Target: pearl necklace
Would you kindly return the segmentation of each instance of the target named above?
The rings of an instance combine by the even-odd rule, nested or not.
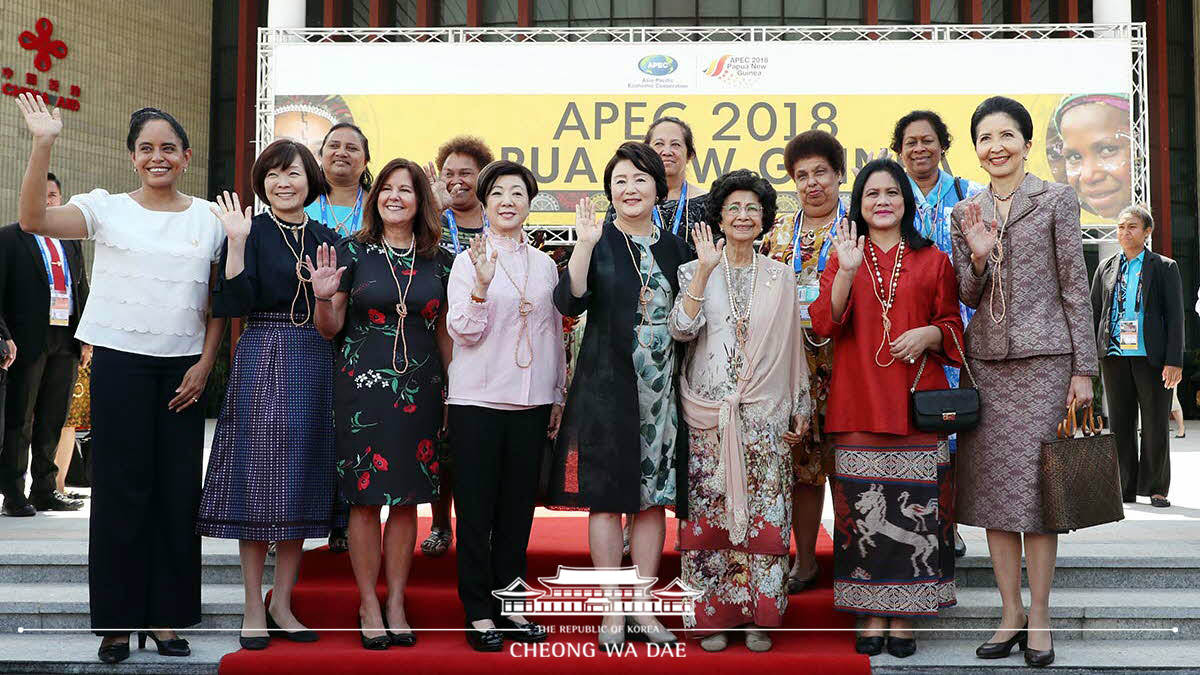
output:
[[[399,374],[405,374],[410,366],[407,349],[407,340],[403,330],[407,314],[407,297],[415,272],[415,232],[409,247],[407,251],[399,252],[386,240],[386,235],[381,235],[380,240],[385,250],[385,259],[394,281],[399,297],[399,301],[395,306],[398,317],[393,344],[393,356],[392,361],[393,369]],[[405,255],[410,256],[406,285],[402,291],[392,260],[393,256],[401,264]],[[404,366],[403,370],[399,369],[396,359],[399,344],[402,343],[403,350]]]
[[[1005,255],[1003,238],[1009,219],[1006,217],[1000,222],[996,237],[996,243],[988,257],[993,267],[992,274],[991,293],[989,297],[989,313],[994,324],[1000,324],[1004,322],[1007,311],[1006,299],[1004,295],[1003,276],[1003,264],[1005,260]],[[996,219],[1000,220],[999,202],[1007,201],[1016,193],[1015,189],[1006,196],[1000,197],[989,187],[989,192],[992,198],[993,212]],[[1001,308],[998,316],[995,310],[995,298],[999,296]]]
[[[289,311],[289,318],[293,326],[299,327],[311,322],[313,315],[312,308],[307,293],[303,294],[306,305],[306,311],[305,318],[297,323],[296,316],[296,306],[305,283],[311,283],[311,270],[306,266],[304,253],[306,241],[303,236],[303,231],[309,219],[307,214],[302,212],[302,222],[298,225],[291,225],[280,220],[275,214],[272,209],[268,209],[267,213],[280,230],[283,240],[295,258],[295,273],[298,281],[296,289]],[[292,232],[293,237],[299,240],[299,252],[292,244],[287,234],[288,230]],[[303,272],[310,271],[307,278]]]
[[[744,313],[740,312],[734,296],[731,267],[729,262],[726,248],[722,250],[722,256],[728,301],[734,322],[735,338],[742,357],[742,370],[749,370],[748,356],[746,345],[753,305],[755,288],[757,280],[758,266],[757,256],[752,253],[751,262],[751,272],[750,295]],[[740,371],[736,376],[739,381],[745,381],[750,379],[750,373],[743,377]]]
[[[886,296],[883,295],[884,283],[882,273],[875,250],[877,246],[872,242],[868,241],[867,248],[872,265],[871,276],[872,288],[876,298],[880,302],[883,333],[881,342],[874,355],[876,365],[880,367],[887,367],[896,361],[893,355],[887,363],[880,362],[880,353],[891,343],[891,325],[890,312],[895,300],[905,248],[905,242],[901,236],[891,277]]]

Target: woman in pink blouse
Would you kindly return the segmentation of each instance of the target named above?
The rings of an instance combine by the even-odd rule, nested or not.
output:
[[[529,245],[522,230],[538,187],[532,172],[518,164],[503,160],[489,163],[479,175],[475,191],[486,210],[489,229],[455,260],[448,284],[449,332],[455,344],[449,371],[449,420],[456,471],[459,594],[466,613],[467,641],[477,651],[500,651],[505,637],[496,628],[514,629],[504,635],[519,642],[539,642],[547,638],[545,629],[521,616],[500,617],[500,604],[490,593],[525,575],[527,543],[532,525],[542,447],[557,434],[565,387],[565,355],[561,339],[562,319],[551,298],[558,276],[555,262],[546,254]]]

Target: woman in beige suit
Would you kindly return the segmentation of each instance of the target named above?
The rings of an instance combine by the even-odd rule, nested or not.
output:
[[[966,330],[966,351],[980,390],[984,414],[978,428],[959,434],[956,514],[960,523],[986,528],[991,560],[1004,606],[1000,629],[976,651],[981,658],[1003,658],[1019,643],[1030,666],[1048,666],[1054,659],[1048,604],[1057,551],[1057,534],[1043,528],[1039,475],[1040,443],[1052,437],[1069,404],[1085,406],[1092,401],[1092,379],[1098,372],[1087,276],[1082,250],[1078,199],[1068,186],[1042,180],[1026,171],[1026,159],[1032,144],[1032,120],[1027,110],[1016,100],[993,96],[979,105],[971,117],[971,134],[980,163],[991,178],[989,188],[958,204],[953,211],[953,257],[958,276],[961,301],[979,312]],[[1020,594],[1023,543],[1032,600],[1027,617]]]

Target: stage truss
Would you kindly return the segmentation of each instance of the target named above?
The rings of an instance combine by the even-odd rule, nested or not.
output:
[[[270,84],[275,46],[294,42],[429,43],[619,42],[624,43],[826,41],[916,40],[921,41],[1055,39],[1088,39],[1126,37],[1131,43],[1132,103],[1130,113],[1131,146],[1133,155],[1132,202],[1151,206],[1148,127],[1148,84],[1146,68],[1146,31],[1144,23],[1086,24],[984,24],[962,25],[672,27],[598,27],[576,28],[543,27],[497,28],[260,28],[258,39],[256,117],[256,152],[273,141],[275,96]],[[527,229],[544,231],[546,245],[573,245],[575,228],[569,225],[532,225]],[[1115,224],[1090,224],[1081,226],[1085,246],[1116,242]]]

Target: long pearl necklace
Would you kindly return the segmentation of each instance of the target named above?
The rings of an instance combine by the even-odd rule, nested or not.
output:
[[[1012,198],[1024,182],[1024,177],[1015,189],[1006,195],[998,195],[989,184],[989,193],[992,198],[993,212],[997,220],[1000,220],[995,246],[989,255],[989,259],[993,266],[991,290],[989,297],[989,311],[991,318],[996,325],[1004,322],[1007,311],[1006,299],[1004,295],[1003,274],[1003,263],[1005,259],[1005,255],[1003,238],[1009,218],[1000,219],[999,202],[1006,202]],[[995,299],[999,295],[1001,308],[998,316],[995,310]],[[1009,215],[1011,217],[1011,206]]]
[[[272,209],[268,209],[269,216],[277,226],[285,243],[295,258],[295,273],[298,281],[295,294],[289,309],[289,318],[293,326],[299,327],[311,322],[313,314],[311,304],[307,294],[302,291],[305,283],[311,283],[311,271],[304,262],[305,242],[303,234],[304,229],[309,219],[306,213],[302,213],[302,222],[298,225],[286,224],[277,217]],[[302,293],[305,300],[306,308],[305,318],[297,323],[296,316],[296,305]],[[299,251],[294,247],[288,236],[288,231],[299,240]],[[304,273],[306,270],[310,274],[306,277]]]
[[[748,301],[745,305],[745,313],[739,312],[739,304],[734,297],[731,267],[728,258],[726,247],[722,252],[722,256],[728,301],[734,323],[735,337],[742,359],[742,367],[736,375],[739,381],[745,381],[751,378],[749,373],[743,376],[741,371],[749,371],[748,354],[746,347],[757,279],[758,265],[757,255],[751,254],[751,266],[750,296]]]
[[[650,263],[649,270],[643,278],[638,259],[634,253],[631,235],[621,231],[624,236],[626,244],[638,278],[640,287],[638,298],[641,308],[641,317],[639,325],[635,327],[635,336],[638,344],[648,349],[653,345],[653,337],[650,338],[650,342],[643,342],[643,328],[649,328],[649,303],[654,299],[654,291],[650,286],[653,270],[653,259]],[[647,247],[647,255],[650,255],[649,247]]]
[[[519,294],[518,309],[519,326],[517,339],[514,351],[514,361],[518,368],[525,369],[530,367],[533,361],[534,353],[529,322],[529,316],[535,307],[527,298],[527,287],[532,271],[529,264],[529,248],[526,243],[522,242],[517,245],[523,249],[524,257],[525,276],[522,283],[518,285],[514,277],[503,263],[501,257],[497,254],[497,264]],[[529,358],[527,362],[522,363],[520,357],[522,338],[526,346]]]
[[[884,281],[875,250],[877,246],[872,242],[868,242],[867,247],[872,264],[871,277],[873,291],[881,306],[881,312],[883,335],[881,342],[874,355],[876,365],[880,367],[887,367],[896,361],[893,355],[887,363],[880,362],[880,353],[891,344],[891,325],[890,312],[895,300],[905,248],[905,242],[901,236],[889,285],[885,297],[884,292]]]
[[[408,311],[406,302],[408,293],[415,275],[415,257],[416,237],[414,232],[408,250],[401,252],[396,251],[386,239],[386,235],[382,234],[380,238],[385,250],[385,258],[394,281],[397,292],[399,296],[399,301],[395,306],[398,317],[394,339],[392,365],[397,374],[405,374],[410,366],[407,348],[407,340],[403,330]],[[402,291],[393,262],[394,257],[397,263],[402,263],[405,255],[409,255],[409,265],[407,277],[407,282]],[[403,348],[404,368],[400,369],[397,363],[397,352],[401,342]]]

